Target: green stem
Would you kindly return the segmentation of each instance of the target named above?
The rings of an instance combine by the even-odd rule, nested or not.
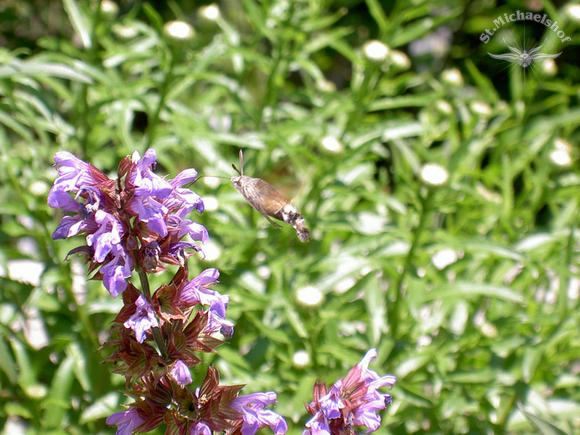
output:
[[[433,195],[433,189],[429,188],[427,195],[421,197],[421,210],[418,224],[413,234],[411,245],[405,259],[403,269],[395,284],[395,299],[389,314],[390,314],[389,318],[391,319],[392,335],[395,339],[397,337],[400,315],[400,301],[402,297],[403,286],[404,280],[411,266],[416,249],[419,244],[420,238],[428,215],[431,207]]]
[[[82,84],[79,97],[79,110],[81,119],[82,131],[82,137],[80,144],[83,154],[83,156],[87,157],[88,143],[91,122],[90,119],[90,106],[88,100],[88,84]],[[89,64],[93,65],[96,63],[97,55],[96,33],[101,17],[101,6],[102,0],[98,0],[96,4],[96,10],[93,16],[90,39],[91,45],[87,53]]]
[[[153,145],[155,139],[155,135],[161,112],[165,104],[170,84],[174,77],[174,70],[176,62],[176,57],[170,48],[167,53],[170,57],[168,70],[162,83],[161,82],[159,101],[147,129],[147,139],[146,146],[143,153]]]
[[[142,293],[144,294],[148,302],[151,303],[151,293],[149,284],[147,274],[141,267],[137,267],[139,278],[140,280]],[[153,336],[158,348],[161,355],[164,359],[167,359],[167,347],[166,343],[163,339],[159,327],[153,327],[152,330]]]
[[[577,222],[578,214],[576,212],[577,217],[573,220],[569,230],[570,231],[567,242],[567,246],[564,252],[563,270],[560,271],[559,294],[559,301],[560,321],[562,322],[567,318],[568,308],[568,285],[570,278],[570,265],[571,267],[574,248],[574,242],[575,238],[574,236],[576,227],[575,222]]]

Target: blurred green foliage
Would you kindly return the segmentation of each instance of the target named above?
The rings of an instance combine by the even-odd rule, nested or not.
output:
[[[85,271],[77,258],[65,263],[65,254],[81,240],[53,242],[50,236],[61,217],[46,205],[46,193],[57,172],[51,167],[54,151],[67,149],[111,174],[122,156],[154,146],[159,158],[158,172],[172,176],[185,167],[196,167],[202,175],[232,176],[239,148],[245,149],[245,174],[265,178],[295,201],[313,232],[313,241],[302,245],[290,227],[275,228],[249,207],[226,180],[204,177],[193,187],[206,201],[207,211],[199,218],[212,236],[206,259],[190,259],[192,273],[211,266],[221,269],[220,291],[231,296],[228,317],[236,323],[236,334],[209,363],[219,366],[224,384],[247,383],[245,392],[274,390],[293,433],[300,433],[314,380],[335,382],[372,346],[380,353],[371,367],[380,374],[394,373],[399,378],[380,433],[571,433],[580,431],[579,205],[580,75],[578,60],[579,22],[570,5],[538,1],[497,1],[223,0],[216,10],[201,2],[118,2],[116,10],[106,1],[7,1],[0,10],[3,47],[0,51],[0,421],[6,434],[21,428],[43,434],[112,432],[103,419],[121,408],[123,381],[111,375],[100,348],[119,306],[97,281],[85,282]],[[541,52],[563,52],[555,61],[539,62],[527,70],[490,58],[486,52],[507,53],[502,37],[528,44],[548,40]],[[564,46],[551,30],[533,23],[509,23],[484,45],[478,37],[498,16],[520,10],[548,13],[573,40]],[[195,26],[194,39],[179,41],[164,34],[164,23],[178,18]],[[442,186],[431,186],[422,180],[421,169],[429,162],[445,167],[450,178]],[[321,303],[309,306],[301,295],[314,295],[321,291]],[[157,284],[168,281],[171,271],[156,277]],[[294,357],[308,354],[306,365]]]

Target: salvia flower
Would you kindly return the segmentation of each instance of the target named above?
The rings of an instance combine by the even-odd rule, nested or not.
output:
[[[66,152],[56,153],[55,158],[59,174],[48,196],[49,205],[66,213],[53,235],[54,239],[83,235],[87,243],[69,252],[85,254],[90,264],[89,268],[115,298],[122,293],[123,305],[111,328],[111,337],[103,346],[114,349],[106,360],[114,364],[114,372],[125,377],[127,394],[135,400],[124,411],[115,413],[107,418],[107,424],[117,427],[116,435],[148,432],[165,423],[167,433],[210,435],[219,432],[252,435],[267,425],[278,435],[287,432],[286,421],[269,407],[276,402],[276,394],[272,392],[238,396],[243,385],[220,386],[218,370],[210,366],[200,387],[189,388],[193,381],[190,368],[201,363],[200,352],[213,353],[218,345],[233,335],[233,324],[225,318],[230,297],[210,288],[218,283],[219,271],[213,268],[204,270],[193,279],[189,279],[187,256],[202,249],[196,242],[205,243],[209,237],[205,227],[187,217],[192,211],[203,212],[204,206],[199,196],[183,186],[195,180],[198,172],[190,168],[180,172],[172,181],[155,174],[156,154],[150,148],[142,158],[137,152],[121,161],[118,168],[118,180],[112,180],[93,166]],[[169,283],[151,291],[147,275],[164,269],[163,263],[178,265],[178,269]],[[139,274],[140,290],[129,280],[135,270]]]
[[[185,169],[172,180],[167,180],[155,173],[156,155],[155,150],[149,149],[142,158],[137,152],[121,161],[118,170],[118,180],[112,180],[94,166],[79,159],[69,152],[62,151],[55,154],[58,176],[49,192],[48,203],[51,207],[62,209],[66,214],[53,234],[53,239],[72,237],[81,234],[86,236],[86,246],[73,251],[87,253],[91,263],[91,270],[100,270],[95,277],[102,280],[106,288],[115,297],[127,288],[127,282],[136,265],[148,272],[156,272],[164,269],[163,263],[183,265],[190,251],[196,252],[202,249],[196,242],[206,242],[208,238],[207,230],[201,225],[185,217],[192,211],[203,212],[203,202],[198,195],[183,186],[195,180],[197,173],[194,169]],[[183,240],[188,236],[192,241]]]
[[[306,423],[303,435],[334,435],[354,433],[355,428],[362,428],[367,433],[376,431],[380,425],[381,419],[377,413],[391,403],[391,398],[389,394],[379,392],[378,388],[395,385],[396,379],[393,375],[380,376],[368,368],[369,364],[377,355],[376,349],[372,348],[365,355],[359,363],[352,368],[344,379],[339,379],[328,389],[325,384],[316,382],[313,391],[313,401],[305,407],[313,417]]]

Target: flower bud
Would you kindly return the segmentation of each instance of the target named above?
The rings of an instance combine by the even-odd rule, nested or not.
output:
[[[444,184],[447,182],[449,175],[447,170],[443,167],[437,164],[427,164],[422,167],[421,172],[421,179],[427,184],[433,186],[439,186]]]
[[[463,85],[463,78],[461,73],[458,69],[454,68],[444,70],[441,75],[442,80],[448,84],[450,85],[459,86]]]
[[[380,63],[384,62],[389,54],[390,49],[387,45],[380,41],[376,40],[371,40],[364,44],[363,49],[363,53],[366,58],[370,61],[374,63]]]
[[[311,286],[306,286],[297,290],[295,295],[296,299],[301,305],[309,307],[314,307],[320,305],[324,297],[323,293],[318,288]]]
[[[397,50],[392,50],[390,54],[390,58],[394,66],[399,70],[406,70],[410,68],[411,62],[408,56],[404,52]]]
[[[570,154],[571,147],[567,142],[560,138],[557,138],[554,142],[553,149],[549,152],[549,157],[553,164],[564,167],[570,166],[572,163],[572,158]]]
[[[215,21],[219,19],[221,15],[221,13],[219,7],[215,4],[211,4],[201,7],[199,10],[199,15],[203,18],[209,21]]]
[[[541,63],[541,68],[545,75],[549,76],[553,76],[557,73],[558,69],[556,62],[552,59],[547,59]]]
[[[580,22],[580,4],[569,4],[566,8],[566,12],[571,19],[577,22]]]
[[[103,0],[100,7],[101,13],[104,18],[111,19],[116,17],[117,15],[119,10],[118,5],[114,2],[110,0]]]
[[[344,147],[343,145],[335,136],[331,135],[328,135],[323,138],[322,139],[320,143],[321,147],[325,150],[334,153],[338,153],[342,151],[343,151]]]
[[[471,110],[475,113],[483,117],[487,117],[491,116],[492,112],[490,107],[487,103],[479,101],[473,101],[470,105]]]
[[[189,24],[183,21],[171,21],[166,23],[164,27],[164,32],[166,36],[173,40],[177,42],[186,41],[193,39],[195,32],[193,27]]]

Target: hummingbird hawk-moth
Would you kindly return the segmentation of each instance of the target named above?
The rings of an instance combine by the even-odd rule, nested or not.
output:
[[[244,175],[243,170],[243,154],[240,149],[239,156],[239,169],[232,163],[232,167],[240,175],[231,177],[231,182],[234,188],[238,190],[250,205],[264,216],[273,225],[279,228],[278,224],[270,219],[273,218],[286,222],[296,230],[298,238],[302,242],[307,242],[310,237],[310,233],[300,212],[275,189],[272,185],[260,178],[255,178]]]

